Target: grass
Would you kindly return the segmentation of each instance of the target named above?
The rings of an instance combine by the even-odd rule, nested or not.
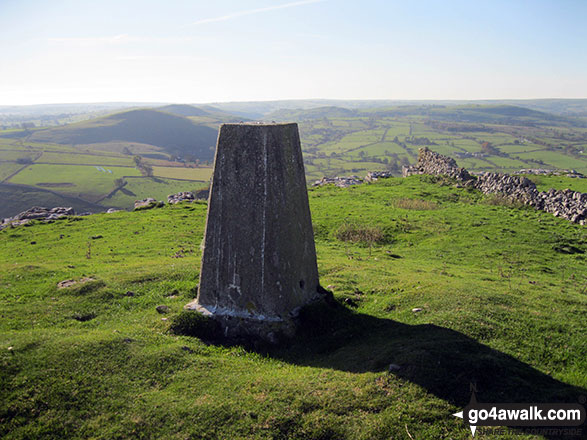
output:
[[[431,210],[438,209],[438,204],[434,201],[418,199],[399,198],[392,201],[393,207],[398,209],[421,210]]]
[[[178,179],[192,180],[197,181],[208,181],[212,174],[212,167],[185,168],[187,167],[167,167],[153,166],[154,176]]]
[[[544,168],[563,169],[574,169],[583,173],[587,173],[587,159],[577,158],[571,157],[560,151],[555,151],[543,150],[530,153],[522,153],[515,155],[523,159],[535,160],[537,159],[542,161],[546,164],[541,166]]]
[[[124,186],[122,191],[118,191],[111,197],[102,200],[100,204],[106,207],[114,207],[126,209],[133,206],[135,200],[151,197],[160,200],[166,201],[168,195],[177,193],[181,191],[194,191],[208,186],[208,182],[187,181],[179,180],[142,177],[126,178],[127,184]]]
[[[0,182],[2,182],[20,169],[24,167],[24,165],[21,165],[17,163],[0,162]]]
[[[134,163],[131,156],[107,156],[103,154],[100,155],[96,154],[77,154],[53,152],[44,152],[40,158],[35,162],[44,163],[71,164],[83,165],[86,164],[104,166],[129,166],[134,167]]]
[[[101,207],[77,198],[72,198],[53,192],[33,187],[23,187],[10,185],[0,184],[0,214],[0,218],[11,217],[19,213],[27,210],[34,206],[51,207],[62,206],[73,207],[76,213],[93,212],[98,212],[102,210]]]
[[[559,176],[525,175],[535,183],[538,190],[541,191],[547,191],[552,188],[559,190],[569,189],[587,194],[587,179],[570,178],[563,176]]]
[[[125,176],[140,176],[140,172],[133,167],[111,167],[106,169],[113,172],[110,173],[98,170],[95,166],[35,164],[26,168],[10,179],[10,183],[30,185],[41,187],[48,187],[42,184],[63,184],[59,189],[61,193],[77,196],[90,201],[94,201],[104,196],[114,189],[114,181],[118,178]]]
[[[42,438],[237,438],[470,439],[468,427],[451,415],[469,402],[469,382],[476,382],[480,402],[573,402],[587,390],[587,353],[585,325],[587,314],[586,229],[541,212],[495,204],[475,191],[433,184],[425,177],[415,176],[344,189],[328,186],[309,190],[322,286],[330,285],[340,306],[329,309],[304,311],[302,332],[290,346],[259,352],[239,346],[209,345],[194,337],[176,335],[169,328],[195,294],[206,211],[206,203],[184,204],[140,212],[104,214],[0,231],[0,266],[0,436],[7,439]],[[334,233],[348,223],[378,227],[386,233],[386,240],[369,249],[361,243],[339,242]],[[395,208],[399,200],[422,201],[436,209]],[[91,277],[94,281],[61,290],[58,281]],[[158,314],[155,308],[163,303],[171,308],[168,314]],[[537,438],[515,430],[516,438]],[[400,365],[400,370],[388,372],[390,363]]]
[[[18,159],[28,159],[33,161],[36,155],[32,151],[22,150],[16,151],[0,151],[0,161],[15,161]]]

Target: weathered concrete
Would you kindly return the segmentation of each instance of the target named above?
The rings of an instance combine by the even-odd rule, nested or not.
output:
[[[277,333],[293,334],[295,330],[294,318],[301,307],[320,298],[316,256],[298,128],[297,124],[270,124],[243,123],[239,124],[224,124],[220,128],[210,195],[198,295],[195,301],[185,306],[212,317],[221,323],[226,336],[257,336],[272,341]]]

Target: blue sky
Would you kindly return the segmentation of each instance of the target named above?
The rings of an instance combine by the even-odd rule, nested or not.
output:
[[[517,98],[587,98],[587,1],[579,0],[394,1],[368,0],[217,0],[213,1],[177,0],[0,0],[0,105],[69,102],[138,101],[194,103],[228,101],[320,98],[343,99],[494,99]]]

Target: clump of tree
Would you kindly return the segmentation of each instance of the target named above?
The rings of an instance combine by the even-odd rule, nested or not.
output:
[[[437,145],[437,144],[426,137],[417,137],[411,136],[413,137],[408,137],[406,138],[406,142],[410,143],[410,144],[419,146],[422,145],[428,145],[426,146],[433,145]]]
[[[489,155],[502,155],[502,152],[491,144],[491,143],[486,141],[482,143],[481,148],[482,153]]]
[[[152,177],[153,175],[153,169],[151,165],[145,162],[143,158],[139,155],[135,155],[133,159],[135,163],[137,168],[141,173],[143,175],[148,177]]]
[[[127,184],[126,180],[122,177],[121,178],[117,178],[114,182],[115,184],[115,188],[119,189],[123,187]]]
[[[20,124],[20,127],[26,131],[28,131],[35,128],[36,126],[37,125],[33,122],[24,122]]]

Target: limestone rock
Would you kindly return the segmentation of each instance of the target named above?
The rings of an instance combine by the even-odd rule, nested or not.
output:
[[[150,209],[163,206],[165,202],[159,201],[155,200],[157,199],[151,198],[148,198],[144,199],[135,201],[134,206],[134,210],[141,210]]]
[[[419,150],[419,159],[416,165],[408,167],[404,167],[403,172],[404,177],[414,174],[446,175],[475,188],[486,194],[498,194],[511,201],[529,205],[575,223],[583,225],[587,222],[587,194],[577,192],[567,189],[562,191],[551,189],[546,192],[539,192],[534,183],[525,177],[515,176],[499,173],[484,173],[476,177],[471,175],[464,169],[459,167],[453,159],[431,151],[427,147]]]
[[[75,210],[71,207],[56,207],[51,209],[42,207],[33,207],[28,210],[20,213],[14,217],[4,218],[0,224],[0,230],[1,230],[7,227],[14,227],[28,224],[32,220],[39,220],[47,222],[53,221],[62,217],[75,215]]]
[[[321,186],[329,184],[332,184],[339,187],[344,188],[354,185],[359,185],[363,183],[362,179],[354,175],[349,177],[338,177],[330,178],[324,177],[321,179],[314,182],[313,186]]]
[[[392,173],[387,171],[370,171],[372,172],[368,172],[364,180],[367,182],[371,183],[383,178],[389,178],[393,177]]]

